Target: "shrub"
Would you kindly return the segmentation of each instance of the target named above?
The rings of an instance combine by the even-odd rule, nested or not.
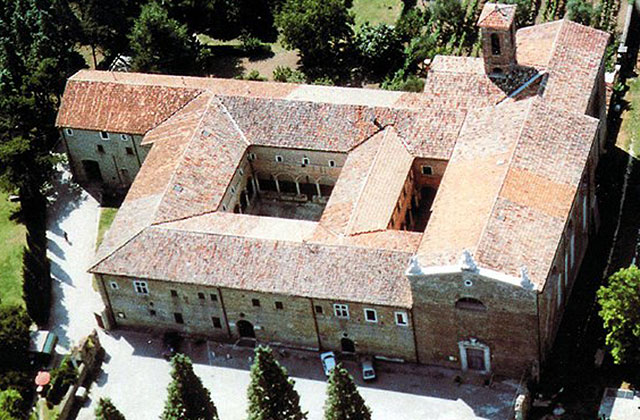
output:
[[[24,248],[23,255],[23,296],[29,316],[39,325],[43,325],[47,323],[49,318],[51,301],[51,288],[50,263],[46,255],[46,249],[35,245],[32,247]]]
[[[54,405],[59,404],[71,385],[76,384],[78,377],[78,370],[73,364],[70,357],[67,354],[63,359],[59,367],[51,371],[52,380],[51,381],[51,387],[47,395],[47,401]]]
[[[31,322],[30,318],[22,307],[17,306],[0,307],[0,369],[4,369],[8,368],[15,369],[26,365],[28,357],[28,350],[30,338],[29,329]]]
[[[271,49],[270,45],[264,43],[256,37],[250,36],[245,33],[241,36],[242,48],[244,53],[250,56],[265,55],[271,53]]]
[[[419,9],[412,9],[407,12],[402,14],[398,19],[395,26],[395,30],[399,38],[404,42],[408,42],[412,39],[419,36],[423,33],[427,19],[425,17],[426,13]]]
[[[306,79],[305,75],[300,71],[291,69],[290,67],[282,66],[277,66],[273,72],[273,79],[278,82],[301,83],[305,83]]]
[[[387,78],[381,85],[382,89],[399,91],[418,92],[422,92],[424,88],[424,80],[421,79],[414,75],[410,75],[406,77],[404,70],[400,69],[394,75],[391,79]]]
[[[571,20],[584,25],[590,25],[594,17],[594,10],[593,5],[583,0],[569,0],[567,4],[567,17]]]

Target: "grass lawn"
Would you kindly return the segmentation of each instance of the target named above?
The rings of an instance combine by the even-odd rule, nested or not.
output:
[[[401,0],[354,0],[352,10],[355,16],[356,27],[365,22],[368,22],[374,25],[381,23],[394,25],[402,10],[403,4]]]
[[[26,230],[24,226],[8,220],[12,213],[19,208],[19,204],[9,202],[8,195],[4,192],[0,192],[0,299],[2,305],[17,304],[22,304],[22,276],[21,272],[23,247],[26,243],[25,234]]]
[[[631,153],[636,157],[640,157],[640,78],[633,78],[628,80],[629,89],[626,94],[624,99],[629,102],[628,109],[622,113],[622,121],[619,135],[617,141],[617,146],[628,152],[631,144]]]
[[[98,248],[101,243],[103,239],[105,234],[111,225],[117,212],[118,208],[104,207],[100,209],[100,218],[98,230],[96,248]]]

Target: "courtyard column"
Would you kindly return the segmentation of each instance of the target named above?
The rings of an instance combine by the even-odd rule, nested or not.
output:
[[[322,196],[320,187],[319,182],[316,182],[315,184],[316,186],[318,197],[321,198]]]
[[[247,202],[247,206],[250,206],[251,204],[250,198],[248,192],[245,190],[243,190],[243,193],[245,197]]]
[[[274,178],[277,192],[280,193],[280,187],[279,182],[277,178]]]
[[[252,180],[252,182],[254,182],[255,191],[260,192],[261,192],[261,187],[260,189],[259,181],[257,177],[254,177]]]
[[[297,195],[301,195],[300,186],[299,187],[299,183],[296,179],[295,183],[296,185]]]

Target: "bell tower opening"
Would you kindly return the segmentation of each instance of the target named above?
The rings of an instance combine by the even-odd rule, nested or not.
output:
[[[480,34],[482,42],[482,54],[486,73],[491,77],[496,78],[502,78],[512,70],[516,65],[515,25],[516,5],[508,5],[496,3],[485,3],[477,24],[480,29]]]

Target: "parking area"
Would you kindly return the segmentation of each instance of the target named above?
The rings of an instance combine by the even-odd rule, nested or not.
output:
[[[518,384],[513,381],[494,381],[489,387],[479,383],[458,383],[455,379],[457,372],[439,368],[389,362],[376,362],[378,377],[375,382],[363,383],[357,362],[338,359],[355,377],[363,397],[372,410],[373,419],[505,419],[509,417]],[[127,417],[142,420],[159,418],[166,398],[166,388],[170,380],[170,365],[162,356],[165,349],[161,336],[130,331],[119,331],[110,334],[100,333],[100,338],[108,354],[102,373],[91,389],[89,402],[80,410],[79,419],[93,419],[94,405],[101,396],[109,396]],[[183,341],[180,351],[191,357],[196,372],[209,390],[223,420],[246,419],[246,395],[253,349],[203,341]],[[276,348],[277,357],[297,383],[295,387],[300,395],[302,408],[309,412],[308,419],[322,420],[326,391],[326,379],[323,373],[318,353]]]

